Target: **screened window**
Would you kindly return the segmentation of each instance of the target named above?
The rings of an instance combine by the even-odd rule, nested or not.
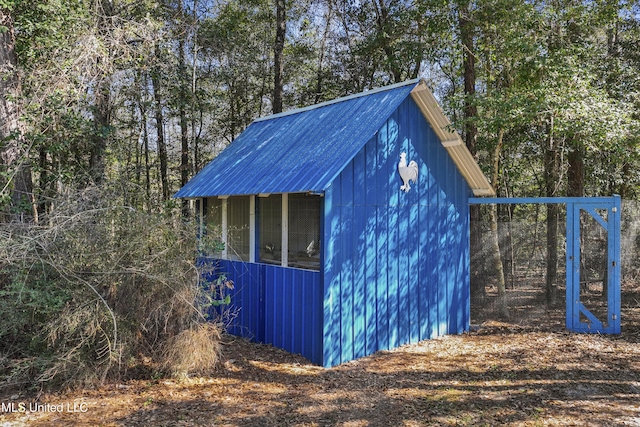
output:
[[[206,230],[208,236],[215,235],[225,243],[222,252],[207,254],[211,256],[248,262],[257,262],[300,268],[320,270],[320,239],[321,197],[317,195],[295,194],[273,194],[266,197],[255,197],[256,203],[252,201],[252,196],[232,196],[225,198],[208,198],[204,212],[205,216]]]
[[[200,231],[200,235],[198,248],[201,254],[206,256],[219,257],[223,256],[221,249],[221,214],[222,210],[221,201],[216,198],[209,198],[200,201],[203,215]]]
[[[315,195],[295,194],[289,194],[289,210],[288,214],[289,224],[288,236],[289,266],[302,268],[319,269],[320,263],[320,197]]]
[[[268,196],[259,198],[259,214],[258,223],[260,234],[258,241],[260,246],[259,255],[260,262],[276,264],[280,265],[282,257],[282,195],[277,194]]]
[[[249,261],[250,241],[250,228],[249,224],[250,212],[250,200],[249,196],[236,196],[227,198],[227,235],[226,250],[228,259],[245,261]]]
[[[206,202],[206,207],[204,212],[207,231],[215,233],[219,235],[220,233],[220,228],[222,221],[222,200],[217,198],[208,198]]]

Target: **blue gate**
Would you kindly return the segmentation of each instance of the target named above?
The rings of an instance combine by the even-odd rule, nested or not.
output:
[[[621,202],[619,196],[615,196],[608,200],[591,200],[577,201],[567,205],[567,247],[566,252],[567,264],[566,275],[567,273],[566,324],[568,329],[577,332],[585,332],[615,334],[620,333],[620,292],[620,232]],[[606,253],[606,264],[602,281],[602,296],[598,299],[590,298],[590,279],[584,274],[585,266],[584,259],[587,255],[583,251],[585,221],[594,221],[606,231],[606,248],[602,248]]]
[[[469,204],[566,204],[567,211],[566,218],[566,327],[569,331],[588,333],[619,334],[621,330],[620,316],[621,308],[620,224],[621,218],[621,200],[619,195],[608,197],[558,198],[552,197],[530,198],[471,198]],[[584,245],[585,223],[593,221],[606,232],[603,248],[606,264],[603,268],[602,276],[592,281],[585,273],[585,257],[590,256],[582,250]],[[590,283],[596,281],[602,283],[601,291],[596,298],[591,294]]]

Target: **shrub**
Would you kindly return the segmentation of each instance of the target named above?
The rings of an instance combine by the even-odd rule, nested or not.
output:
[[[174,348],[179,345],[193,345],[203,352],[209,347],[212,355],[201,353],[202,366],[193,366],[194,370],[210,369],[217,359],[219,333],[214,325],[206,323],[205,308],[196,302],[211,299],[199,283],[199,273],[195,265],[195,225],[166,215],[145,213],[125,206],[114,206],[108,194],[97,189],[87,189],[56,201],[54,212],[36,224],[0,223],[0,336],[0,359],[5,359],[4,383],[36,386],[89,385],[121,377],[144,360],[153,360],[169,372],[191,370]]]

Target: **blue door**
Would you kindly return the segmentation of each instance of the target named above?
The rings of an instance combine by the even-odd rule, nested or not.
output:
[[[615,196],[608,201],[588,201],[584,199],[574,203],[567,203],[567,251],[566,328],[576,332],[620,334],[620,233],[621,203],[619,196]]]

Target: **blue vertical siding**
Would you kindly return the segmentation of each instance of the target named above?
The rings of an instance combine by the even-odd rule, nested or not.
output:
[[[321,272],[288,268],[264,264],[219,260],[216,271],[225,273],[234,283],[231,310],[237,314],[228,332],[304,355],[314,363],[329,367],[382,350],[446,334],[464,332],[469,326],[469,223],[468,200],[470,189],[411,98],[407,98],[377,133],[347,165],[325,193],[321,226],[322,241]],[[397,166],[401,151],[407,152],[407,159],[418,161],[419,177],[408,193],[402,192]]]
[[[378,241],[376,233],[377,211],[373,208],[367,208],[367,206],[376,206],[376,193],[374,185],[364,185],[368,182],[376,182],[377,154],[375,140],[371,139],[364,148],[365,160],[365,180],[359,184],[365,190],[357,192],[364,195],[363,206],[359,206],[360,212],[360,220],[365,227],[364,236],[364,247],[359,249],[359,253],[365,253],[376,254]],[[361,257],[364,267],[365,317],[364,321],[365,335],[365,354],[372,354],[378,349],[377,294],[377,281],[378,277],[376,256]]]
[[[408,97],[325,192],[323,241],[324,245],[323,366],[332,366],[377,351],[445,334],[462,332],[469,327],[469,226],[468,201],[471,191],[415,104]],[[416,160],[419,165],[419,178],[408,193],[402,192],[397,166],[401,151],[407,152],[407,160]]]
[[[210,279],[219,274],[225,274],[234,284],[234,289],[229,291],[231,303],[228,308],[235,316],[230,323],[227,331],[231,334],[248,338],[255,341],[273,345],[291,352],[303,355],[315,364],[323,365],[322,336],[322,324],[323,320],[322,301],[323,297],[320,272],[264,264],[225,260],[201,259],[201,263],[205,262],[212,263],[214,267]]]

